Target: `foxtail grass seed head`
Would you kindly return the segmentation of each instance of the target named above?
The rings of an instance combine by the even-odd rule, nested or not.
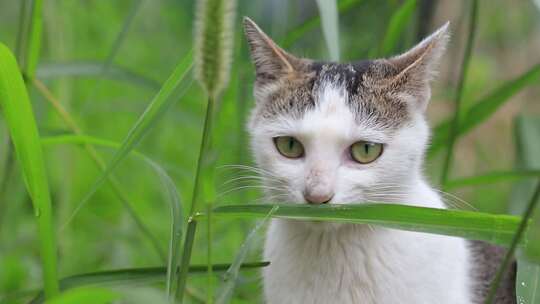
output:
[[[194,70],[196,78],[211,97],[217,97],[227,85],[231,63],[234,36],[233,27],[235,12],[236,0],[198,0],[196,11],[195,28]]]

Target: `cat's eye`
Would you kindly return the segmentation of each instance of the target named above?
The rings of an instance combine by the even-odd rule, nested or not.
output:
[[[294,159],[302,157],[304,154],[304,148],[302,144],[296,138],[289,136],[274,137],[274,143],[276,147],[280,154],[288,158],[292,158]]]
[[[360,141],[353,144],[350,148],[350,153],[353,160],[361,164],[367,164],[372,162],[376,160],[382,154],[383,148],[382,144],[364,141]]]

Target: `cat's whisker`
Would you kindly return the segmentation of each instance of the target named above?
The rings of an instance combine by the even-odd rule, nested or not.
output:
[[[477,209],[472,205],[466,201],[455,195],[445,191],[434,188],[432,189],[444,196],[450,197],[452,199],[473,210],[477,211]],[[462,209],[467,209],[465,208],[464,208]]]
[[[219,166],[218,169],[234,169],[248,171],[252,172],[257,173],[260,175],[264,175],[269,176],[278,177],[277,175],[267,170],[260,168],[251,166],[243,165],[222,165],[224,166]]]
[[[221,186],[222,186],[239,181],[253,181],[274,182],[278,183],[285,184],[285,181],[270,178],[265,176],[249,175],[241,175],[243,176],[236,177],[223,182]]]
[[[246,189],[254,189],[271,190],[280,191],[287,190],[283,188],[264,186],[266,185],[247,185],[245,186],[236,187],[223,192],[222,192],[217,195],[217,198],[221,198],[225,195],[230,193],[233,192]]]

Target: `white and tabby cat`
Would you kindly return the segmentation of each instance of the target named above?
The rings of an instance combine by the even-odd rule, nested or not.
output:
[[[273,202],[292,202],[312,204],[379,202],[409,203],[425,207],[446,208],[439,196],[424,179],[422,172],[423,159],[429,135],[425,112],[430,96],[429,82],[448,41],[448,24],[442,27],[406,53],[392,58],[341,64],[297,58],[281,49],[249,19],[245,18],[244,25],[256,71],[255,93],[256,105],[249,123],[252,147],[257,164],[262,170],[268,198]],[[263,271],[265,299],[270,304],[305,303],[363,303],[462,304],[477,303],[484,293],[473,286],[473,254],[465,240],[456,238],[372,227],[365,225],[310,223],[287,220],[273,220],[267,233],[264,257],[272,264]]]

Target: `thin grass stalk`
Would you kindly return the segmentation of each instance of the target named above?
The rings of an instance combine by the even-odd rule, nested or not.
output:
[[[196,221],[193,216],[196,211],[196,207],[199,200],[201,186],[200,186],[204,162],[207,156],[208,148],[211,136],[210,136],[212,125],[214,103],[213,99],[209,97],[208,99],[204,121],[204,124],[195,174],[194,180],[194,184],[189,214],[188,226],[183,247],[183,252],[176,293],[176,299],[181,303],[183,299],[183,295],[186,283],[187,269],[189,265],[194,239]]]
[[[26,51],[27,52],[26,57],[24,72],[25,76],[31,79],[34,77],[38,61],[41,48],[41,40],[43,19],[42,16],[42,0],[33,0],[31,7],[31,21],[28,36],[28,43]]]
[[[22,65],[25,59],[24,58],[25,53],[23,50],[27,48],[25,48],[28,28],[27,24],[28,20],[27,15],[27,4],[29,0],[21,0],[21,4],[18,17],[19,19],[17,35],[15,47],[15,55],[19,65]]]
[[[109,176],[108,179],[115,194],[121,202],[128,213],[139,229],[146,238],[148,238],[157,254],[164,263],[167,259],[166,255],[158,240],[145,225],[142,220],[131,206],[133,205],[125,192],[123,191],[119,181],[113,176]],[[42,82],[35,78],[31,80],[32,84],[45,100],[51,104],[53,108],[71,131],[77,135],[83,135],[83,132],[69,113]],[[84,147],[90,157],[101,171],[104,171],[106,167],[106,163],[100,156],[94,146],[86,143]]]
[[[535,190],[532,196],[522,217],[521,221],[515,234],[513,238],[510,246],[498,270],[494,279],[491,284],[488,294],[486,298],[485,304],[490,304],[494,301],[496,294],[501,282],[503,277],[507,270],[514,256],[514,254],[529,223],[529,220],[532,216],[534,212],[540,197],[540,179],[539,179]]]
[[[478,14],[478,0],[473,0],[471,3],[469,22],[468,35],[463,60],[462,62],[459,80],[456,92],[454,114],[451,127],[447,151],[443,166],[440,183],[443,188],[444,189],[449,177],[453,159],[453,152],[459,129],[461,107],[464,85],[466,81],[470,59],[476,33]]]
[[[189,264],[190,262],[195,235],[197,222],[194,217],[190,217],[188,221],[187,229],[186,234],[186,238],[184,242],[184,248],[181,261],[178,278],[178,283],[176,291],[176,298],[178,303],[182,303],[186,285],[187,281],[187,276],[189,269]]]
[[[207,207],[207,264],[207,286],[208,284],[207,293],[207,304],[213,304],[213,278],[212,255],[212,204],[208,202]]]

